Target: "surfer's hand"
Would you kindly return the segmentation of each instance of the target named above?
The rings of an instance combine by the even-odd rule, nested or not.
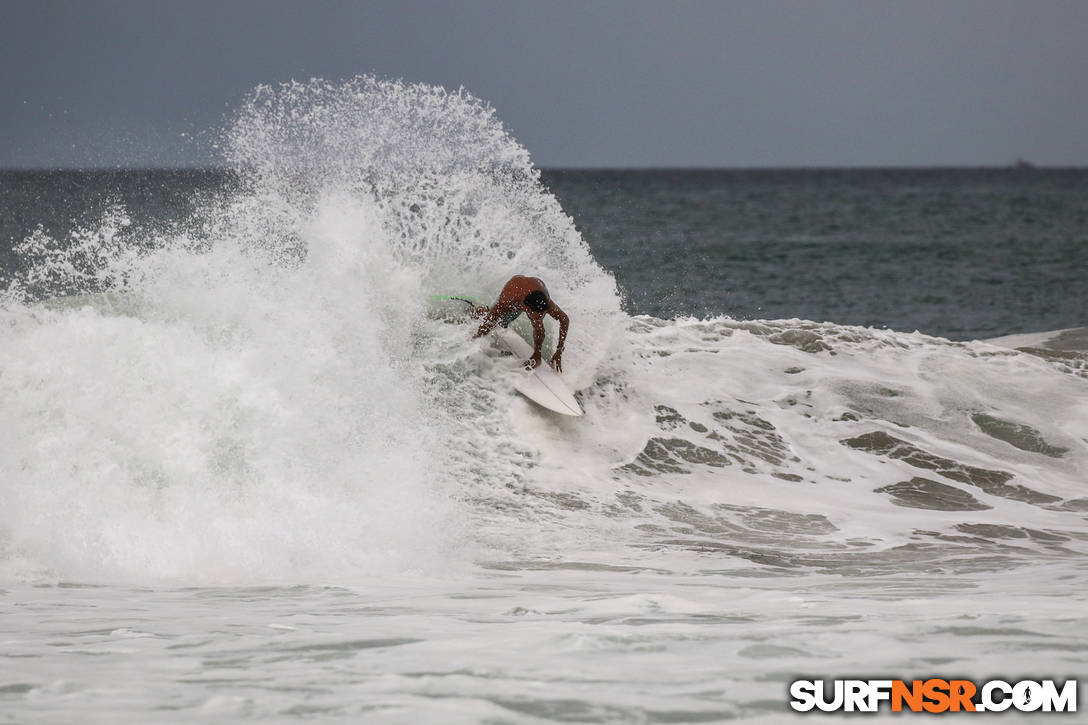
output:
[[[526,369],[530,370],[534,369],[541,364],[541,358],[539,354],[537,354],[522,363]]]
[[[551,362],[555,370],[560,373],[562,372],[562,350],[557,350],[551,358]]]

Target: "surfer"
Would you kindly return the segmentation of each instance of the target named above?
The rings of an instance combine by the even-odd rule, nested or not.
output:
[[[491,332],[497,325],[505,328],[524,312],[532,323],[534,347],[532,357],[523,363],[530,369],[534,369],[541,364],[541,350],[545,337],[543,318],[547,314],[555,318],[560,326],[557,344],[551,363],[557,372],[562,372],[562,354],[569,324],[569,317],[552,301],[543,281],[538,278],[515,275],[504,285],[495,304],[490,308],[482,306],[475,308],[471,316],[484,319],[472,338],[478,338]]]

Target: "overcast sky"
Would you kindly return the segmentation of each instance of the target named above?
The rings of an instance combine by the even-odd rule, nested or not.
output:
[[[257,84],[315,77],[338,79],[365,73],[468,90],[495,106],[498,116],[541,166],[727,166],[1006,165],[1020,158],[1044,165],[1088,165],[1088,2],[1081,0],[769,0],[704,2],[624,0],[565,1],[275,0],[0,0],[0,166],[164,166],[214,163],[213,139],[247,92]]]

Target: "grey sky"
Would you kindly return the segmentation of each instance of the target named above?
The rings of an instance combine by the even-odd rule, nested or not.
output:
[[[77,2],[0,0],[0,166],[164,166],[214,162],[211,144],[233,109],[254,85],[315,77],[334,79],[367,73],[466,89],[495,105],[498,115],[540,166],[1002,165],[1020,158],[1047,165],[1088,165],[1088,2],[1037,0],[844,0],[700,2],[627,0],[580,2],[481,0],[476,2],[364,1],[97,0]]]

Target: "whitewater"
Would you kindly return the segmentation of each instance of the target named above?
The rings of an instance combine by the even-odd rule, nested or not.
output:
[[[59,237],[40,229],[15,246],[22,264],[0,306],[0,723],[215,722],[536,723],[787,722],[788,683],[799,678],[1083,678],[1088,639],[1088,351],[1047,346],[1047,336],[957,343],[927,335],[802,320],[668,319],[628,314],[612,274],[600,265],[521,147],[487,104],[465,92],[365,77],[257,88],[238,111],[222,142],[237,183],[196,201],[191,217],[148,232],[117,202],[96,222]],[[517,395],[497,349],[475,340],[459,309],[432,294],[492,299],[509,275],[539,275],[571,319],[563,375],[587,413],[582,419],[553,415]]]

